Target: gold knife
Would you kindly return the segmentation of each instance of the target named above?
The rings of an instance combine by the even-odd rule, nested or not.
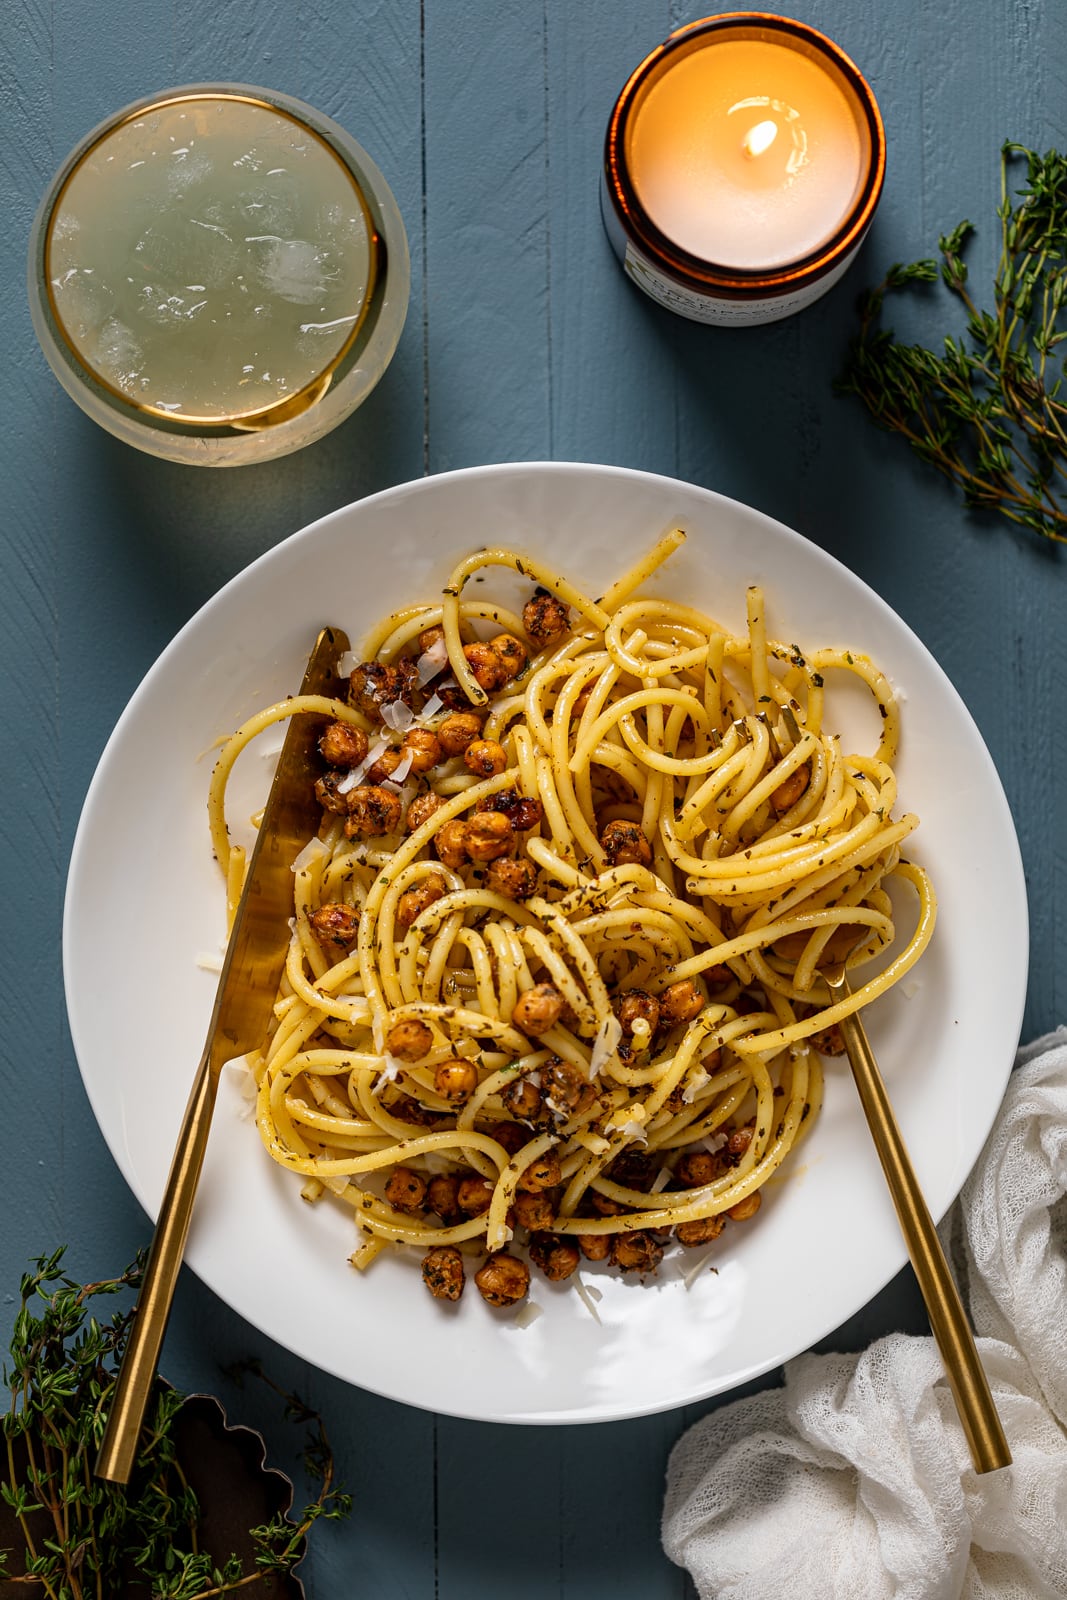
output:
[[[123,1484],[129,1481],[180,1268],[223,1064],[261,1044],[267,1033],[288,946],[294,859],[318,829],[322,813],[314,794],[314,749],[320,719],[309,715],[291,718],[232,926],[203,1053],[181,1127],[95,1469],[97,1477]],[[327,626],[320,631],[299,690],[300,695],[333,695],[338,687],[338,660],[350,646],[344,632]]]

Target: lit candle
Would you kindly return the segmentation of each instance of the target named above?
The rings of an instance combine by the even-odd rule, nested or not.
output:
[[[140,447],[177,459],[226,465],[281,454],[325,432],[362,400],[392,354],[407,305],[407,257],[402,225],[381,175],[345,133],[296,101],[259,90],[207,86],[174,91],[123,111],[84,141],[59,172],[40,211],[31,246],[31,302],[42,344],[61,381],[94,418]]]
[[[763,14],[745,13],[708,18],[679,31],[641,64],[621,93],[609,126],[602,196],[605,225],[628,273],[652,298],[685,316],[707,322],[756,323],[787,316],[823,294],[844,273],[870,224],[884,177],[885,143],[881,119],[871,91],[851,61],[834,44],[801,23]]]

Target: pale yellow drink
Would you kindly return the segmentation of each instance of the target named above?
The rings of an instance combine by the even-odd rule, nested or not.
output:
[[[56,205],[46,251],[46,271],[55,319],[75,355],[107,388],[151,413],[183,422],[258,426],[315,398],[356,336],[373,288],[378,252],[374,229],[354,176],[326,142],[301,122],[268,105],[225,95],[186,95],[128,118],[91,147],[69,176]]]

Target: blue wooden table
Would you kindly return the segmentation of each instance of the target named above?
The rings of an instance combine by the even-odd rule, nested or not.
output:
[[[990,278],[1000,142],[1007,136],[1044,148],[1064,141],[1067,14],[1059,0],[895,0],[807,0],[800,15],[835,38],[867,72],[886,117],[890,155],[886,195],[857,267],[825,300],[790,322],[725,332],[679,321],[638,295],[610,255],[597,212],[598,169],[606,116],[627,73],[671,28],[700,14],[671,0],[84,0],[6,0],[0,11],[0,349],[4,350],[0,634],[5,690],[2,961],[3,1201],[0,1277],[6,1324],[25,1260],[66,1240],[76,1275],[108,1275],[132,1259],[148,1228],[95,1129],[65,1029],[59,923],[66,865],[83,794],[111,726],[157,652],[224,580],[288,533],[337,506],[404,479],[468,464],[543,457],[618,463],[688,478],[760,507],[834,552],[876,588],[931,648],[970,706],[1000,770],[1019,830],[1031,896],[1032,949],[1027,1036],[1067,1017],[1060,935],[1067,912],[1067,744],[1057,736],[1067,664],[1063,554],[1047,542],[965,514],[947,489],[833,391],[860,287],[893,260],[922,256],[963,215],[981,224],[971,257],[975,283]],[[276,464],[216,473],[164,464],[121,445],[90,423],[57,387],[33,339],[24,290],[25,239],[40,194],[66,150],[106,113],[150,90],[206,79],[269,84],[312,102],[344,124],[381,165],[405,215],[414,261],[412,306],[396,360],[365,408],[327,440]],[[347,1524],[326,1530],[304,1575],[314,1596],[399,1600],[679,1600],[688,1580],[662,1556],[658,1527],[666,1452],[700,1408],[617,1425],[523,1431],[433,1417],[344,1386],[274,1348],[186,1274],[179,1292],[163,1365],[177,1385],[217,1391],[236,1415],[265,1428],[272,1456],[284,1462],[290,1440],[268,1401],[235,1391],[219,1367],[251,1351],[325,1413],[356,1508]],[[907,1273],[826,1344],[856,1348],[890,1328],[922,1329],[921,1307]]]

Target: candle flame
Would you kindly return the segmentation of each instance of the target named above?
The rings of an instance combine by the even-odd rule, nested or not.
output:
[[[751,159],[758,157],[771,147],[778,134],[778,127],[775,121],[768,119],[756,124],[748,130],[742,141],[742,147],[746,156]]]

